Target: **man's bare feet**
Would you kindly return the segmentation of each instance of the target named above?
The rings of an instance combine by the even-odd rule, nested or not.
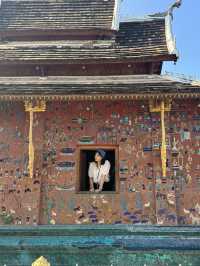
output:
[[[102,189],[96,189],[96,190],[94,191],[98,193],[102,191]]]
[[[89,188],[91,189],[88,191],[93,192],[95,191],[94,188]]]

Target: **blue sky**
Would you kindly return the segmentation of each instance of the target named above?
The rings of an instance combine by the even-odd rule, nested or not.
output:
[[[176,38],[176,43],[180,56],[180,58],[175,66],[173,62],[167,63],[166,62],[163,68],[163,73],[166,71],[183,74],[187,75],[200,80],[200,0],[184,0],[181,8],[175,10],[174,14],[173,29],[174,34]],[[121,13],[121,17],[129,17],[142,16],[153,13],[165,11],[171,3],[175,2],[175,0],[123,0],[122,4]]]

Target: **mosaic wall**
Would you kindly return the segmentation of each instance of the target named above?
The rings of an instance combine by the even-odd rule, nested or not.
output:
[[[42,140],[41,136],[43,136],[41,124],[44,122],[40,118],[40,114],[35,115],[34,131],[35,135],[34,139],[35,143],[35,148],[37,156],[35,163],[35,174],[33,179],[29,179],[27,170],[28,164],[28,143],[29,121],[29,115],[25,113],[23,104],[7,103],[1,103],[0,108],[0,119],[1,123],[0,128],[0,222],[3,224],[38,224],[40,200],[40,178],[38,169],[41,169],[42,165],[42,151],[40,143]]]
[[[200,109],[196,100],[192,101],[177,101],[173,103],[171,112],[166,114],[165,119],[167,131],[167,178],[162,178],[162,174],[160,155],[160,143],[161,137],[159,113],[149,113],[148,102],[117,101],[111,102],[56,102],[47,104],[47,112],[34,114],[34,122],[35,170],[34,178],[29,180],[27,171],[28,157],[28,140],[29,118],[28,114],[24,112],[23,104],[6,103],[1,104],[0,119],[1,117],[0,138],[0,224],[80,224],[95,223],[102,224],[106,223],[113,224],[123,223],[132,224],[158,224],[163,225],[188,224],[200,224]],[[76,193],[75,186],[77,179],[77,144],[113,144],[119,146],[119,167],[120,189],[119,193]]]

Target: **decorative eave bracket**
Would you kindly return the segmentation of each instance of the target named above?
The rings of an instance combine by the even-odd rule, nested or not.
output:
[[[161,124],[162,138],[161,153],[162,171],[162,176],[165,177],[166,177],[167,167],[166,168],[167,158],[167,154],[166,141],[166,137],[165,120],[165,112],[169,112],[171,109],[171,102],[166,100],[167,101],[162,100],[158,102],[156,101],[150,101],[149,108],[150,108],[150,112],[159,112],[161,116]]]
[[[29,174],[30,178],[33,178],[34,162],[34,152],[33,135],[33,125],[34,113],[37,112],[44,112],[46,109],[46,102],[44,101],[25,101],[25,111],[28,112],[29,112],[30,119],[29,132],[29,165],[28,163]]]

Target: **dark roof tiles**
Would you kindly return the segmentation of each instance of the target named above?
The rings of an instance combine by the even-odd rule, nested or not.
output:
[[[66,40],[60,41],[19,42],[10,42],[0,43],[0,61],[14,61],[55,60],[67,60],[70,64],[72,61],[83,60],[111,60],[136,59],[160,56],[169,56],[172,60],[176,60],[176,54],[170,54],[167,45],[165,27],[165,18],[156,19],[140,21],[126,22],[120,23],[120,28],[116,36],[116,40],[75,41],[70,41]]]
[[[115,0],[32,0],[34,1],[25,0],[7,1],[3,0],[0,10],[0,30],[28,30],[55,29],[102,29],[112,29],[114,17],[115,4]]]
[[[87,76],[83,77],[71,76],[33,77],[0,77],[0,97],[3,96],[15,95],[28,96],[35,95],[46,96],[76,95],[80,95],[111,94],[118,94],[122,95],[129,94],[135,94],[140,95],[145,94],[149,96],[161,96],[164,94],[177,94],[179,95],[190,94],[200,95],[200,83],[191,81],[183,82],[183,81],[174,79],[168,76],[152,75],[123,75],[121,76]]]

